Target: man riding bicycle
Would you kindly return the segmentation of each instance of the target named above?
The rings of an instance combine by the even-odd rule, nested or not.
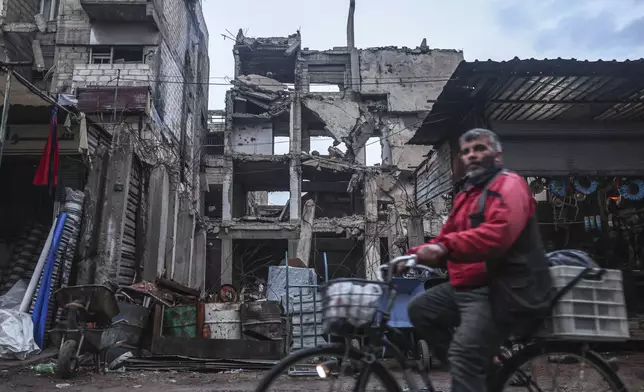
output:
[[[491,360],[510,333],[519,334],[533,322],[547,316],[552,295],[552,283],[545,254],[535,216],[536,203],[526,182],[520,175],[502,169],[502,147],[498,136],[490,130],[477,128],[464,133],[459,139],[461,159],[466,171],[463,188],[454,199],[453,208],[439,235],[428,243],[412,248],[408,254],[416,254],[419,263],[432,267],[448,267],[449,282],[433,287],[413,300],[408,307],[410,320],[417,330],[432,347],[434,355],[444,363],[449,358],[453,392],[482,392],[486,390],[486,374]]]

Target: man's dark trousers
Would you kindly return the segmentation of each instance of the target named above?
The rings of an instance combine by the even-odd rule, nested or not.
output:
[[[456,289],[447,282],[433,287],[412,300],[408,307],[409,317],[416,330],[430,345],[439,359],[444,360],[445,356],[449,358],[453,392],[486,392],[486,380],[491,358],[498,353],[499,347],[505,336],[494,322],[488,296],[489,292],[487,287],[471,289]],[[452,336],[451,330],[456,329]]]

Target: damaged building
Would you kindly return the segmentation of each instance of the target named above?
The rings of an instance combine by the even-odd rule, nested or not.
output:
[[[0,201],[0,268],[9,274],[15,270],[18,278],[29,279],[53,221],[64,205],[66,188],[84,192],[82,227],[71,278],[59,284],[85,284],[111,282],[124,286],[139,282],[166,278],[202,291],[205,264],[206,236],[202,217],[203,207],[200,147],[208,125],[207,97],[209,72],[208,33],[199,1],[27,0],[2,0],[0,7],[2,84],[0,88],[9,98],[4,100],[4,148],[0,149],[0,180],[9,186]],[[45,187],[34,185],[34,176],[52,128],[58,123],[58,179],[56,195],[50,195]],[[27,254],[22,246],[24,237],[33,241]]]
[[[430,147],[406,145],[424,119],[463,55],[462,51],[430,49],[425,39],[417,49],[390,47],[359,49],[354,44],[352,1],[348,23],[347,45],[327,50],[314,50],[303,47],[300,31],[285,37],[248,37],[240,30],[234,42],[235,76],[233,86],[226,94],[225,109],[212,112],[207,142],[206,171],[209,189],[206,199],[208,258],[207,284],[215,293],[221,284],[232,284],[238,291],[266,278],[268,266],[283,263],[287,257],[291,264],[316,269],[319,276],[324,276],[324,256],[328,262],[328,277],[373,277],[376,269],[382,262],[431,236],[431,222],[438,216],[415,206],[412,176],[415,169],[427,157]],[[367,165],[367,146],[379,142],[382,152],[376,165]],[[286,203],[268,203],[275,191],[285,195]],[[324,148],[319,148],[318,140],[329,141]]]

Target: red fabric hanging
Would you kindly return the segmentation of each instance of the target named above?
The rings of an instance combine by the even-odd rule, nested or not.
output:
[[[50,130],[48,138],[34,179],[33,184],[37,186],[49,186],[50,192],[56,187],[58,178],[58,160],[59,150],[57,133],[58,121],[57,117],[58,111],[55,106],[52,111],[52,115],[50,123]]]

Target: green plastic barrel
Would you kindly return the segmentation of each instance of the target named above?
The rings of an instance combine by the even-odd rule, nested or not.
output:
[[[164,311],[163,324],[163,336],[172,337],[187,337],[192,338],[197,337],[197,307],[194,305],[185,305],[187,306],[166,307]]]

